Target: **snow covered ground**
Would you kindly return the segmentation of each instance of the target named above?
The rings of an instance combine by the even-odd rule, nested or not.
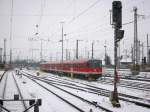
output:
[[[24,97],[24,98],[28,99],[32,98],[35,99],[42,99],[42,105],[39,107],[40,111],[41,112],[76,112],[78,111],[54,95],[38,85],[34,82],[26,77],[22,76],[23,77],[15,75],[14,76],[16,80],[19,85],[21,91]],[[59,86],[60,88],[65,89],[65,90],[74,94],[90,101],[93,101],[98,103],[98,105],[100,105],[113,111],[114,112],[149,112],[149,109],[144,107],[138,106],[132,103],[127,102],[120,100],[121,107],[119,108],[114,108],[110,102],[108,97],[103,96],[77,90],[65,87]],[[43,82],[39,81],[36,82],[38,82],[51,90],[55,93],[59,94],[60,95],[64,98],[70,100],[75,104],[81,108],[85,110],[85,112],[89,112],[89,106],[86,104],[85,104],[78,99],[74,98],[68,94],[61,91]],[[54,74],[40,72],[40,77],[46,77],[50,79],[50,78],[54,77],[64,80],[64,79],[71,80],[83,83],[92,85],[93,86],[102,88],[110,90],[113,90],[113,86],[112,85],[104,84],[96,82],[90,82],[82,80],[76,79],[72,79],[65,77],[61,77],[53,75]],[[124,87],[120,87],[119,86],[118,91],[122,93],[126,93],[132,95],[144,98],[150,98],[150,93],[147,93],[143,91],[133,89],[129,89]],[[14,88],[16,88],[14,84],[13,85],[12,73],[12,72],[9,72],[9,76],[7,80],[8,80],[9,85],[6,87],[11,88],[6,91],[10,97],[13,97],[13,93],[14,95],[16,92]],[[102,110],[98,108],[94,108],[91,105],[91,109],[92,107],[94,112],[102,111]],[[3,89],[4,79],[0,84],[0,91],[4,90]],[[32,74],[37,75],[36,73],[40,71],[27,71],[30,73],[34,73]],[[9,104],[9,109],[12,105],[14,104],[10,105]],[[21,105],[17,107],[19,108],[20,107],[22,109]],[[33,110],[32,110],[28,112],[33,112]],[[2,97],[2,95],[0,95],[1,99]],[[15,74],[15,72],[13,72],[13,74]],[[20,111],[15,111],[18,112]]]
[[[132,76],[132,74],[130,70],[131,69],[120,69],[118,70],[119,74],[119,75],[128,76]],[[141,72],[137,75],[133,76],[134,77],[141,77],[150,78],[150,72]],[[114,69],[105,68],[104,71],[106,73],[114,74]]]
[[[0,79],[2,75],[3,75],[4,71],[0,71]]]
[[[121,108],[120,109],[116,108],[113,108],[110,102],[108,97],[94,95],[92,94],[79,91],[72,90],[65,88],[66,89],[71,92],[75,94],[83,97],[87,99],[90,99],[91,101],[95,101],[99,103],[99,104],[104,106],[105,107],[109,108],[116,112],[130,112],[132,110],[134,112],[139,112],[140,109],[140,112],[147,112],[148,110],[149,109],[138,106],[134,105],[134,104],[122,101],[120,101],[121,105]],[[150,95],[149,93],[137,90],[130,89],[123,87],[119,87],[118,89],[120,93],[126,93],[131,95],[140,97],[144,98],[148,98]],[[111,90],[113,90],[113,86],[112,85],[102,84],[95,82],[89,82],[82,80],[77,79],[73,79],[73,80],[84,83],[88,83],[88,84],[92,85],[106,89]],[[52,76],[50,75],[55,76],[53,75],[49,73],[41,73],[43,72],[40,73],[42,77],[49,77]],[[57,77],[65,79],[69,79],[70,81],[70,78],[64,77],[62,77],[56,76]],[[36,72],[38,71],[32,71],[33,74],[36,75]]]
[[[15,94],[19,94],[17,90],[17,88],[14,82],[13,76],[12,73],[14,72],[6,72],[4,78],[3,76],[4,80],[3,79],[1,83],[0,84],[0,98],[3,99],[3,98],[7,100],[9,99],[13,99]],[[4,101],[4,102],[3,106],[9,110],[11,110],[11,112],[20,112],[24,110],[24,108],[22,104],[22,102],[18,101],[13,102],[11,101]],[[4,86],[6,82],[6,87],[5,87]],[[5,92],[5,93],[2,92],[6,91]],[[4,91],[4,87],[5,89]]]

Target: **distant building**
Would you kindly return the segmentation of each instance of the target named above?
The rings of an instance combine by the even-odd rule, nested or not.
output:
[[[129,58],[125,58],[123,57],[120,62],[120,68],[130,68],[131,64],[132,66],[132,62],[131,58],[127,57]]]

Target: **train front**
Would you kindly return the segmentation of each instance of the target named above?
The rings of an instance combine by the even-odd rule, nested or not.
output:
[[[88,67],[87,71],[88,75],[87,73],[88,79],[99,79],[97,78],[101,77],[102,73],[102,60],[89,60],[88,63]]]

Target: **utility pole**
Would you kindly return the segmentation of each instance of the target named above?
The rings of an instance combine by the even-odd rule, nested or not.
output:
[[[81,40],[76,40],[76,59],[80,58],[79,57],[79,47],[78,49],[79,45],[79,41],[83,41]]]
[[[132,62],[134,65],[134,49],[132,45],[131,46],[131,54]]]
[[[71,54],[70,53],[72,52],[68,51],[68,59],[71,60]]]
[[[87,47],[85,47],[85,58],[87,55]]]
[[[43,60],[43,41],[49,41],[49,39],[45,40],[41,38],[40,40],[41,42],[40,55],[40,62],[44,61]]]
[[[138,63],[140,63],[141,54],[141,50],[140,39],[138,42]]]
[[[134,14],[134,40],[133,53],[134,51],[133,55],[134,53],[133,57],[133,61],[132,74],[135,75],[139,74],[140,69],[139,62],[140,58],[139,60],[139,44],[138,37],[137,22],[137,17],[141,16],[144,17],[144,15],[141,15],[137,14],[137,7],[135,7],[133,8]]]
[[[139,63],[139,45],[138,36],[137,23],[137,17],[141,17],[140,16],[144,17],[144,15],[141,15],[137,14],[137,7],[135,7],[133,8],[134,14],[134,60],[133,58],[134,62],[134,65],[136,65],[136,67]]]
[[[106,41],[104,46],[105,50],[105,60],[104,58],[105,62],[105,67],[106,65],[106,60],[107,62],[106,58],[107,54],[107,50]]]
[[[3,48],[0,48],[0,65],[2,62],[2,54]]]
[[[144,47],[143,43],[141,44],[142,48],[142,62],[143,64],[144,56]]]
[[[80,40],[76,40],[76,59],[78,59],[78,41]]]
[[[92,41],[92,60],[94,57],[94,47],[93,49],[94,45],[94,41]]]
[[[125,53],[126,61],[127,64],[127,59],[128,57],[127,53],[127,49],[125,49]]]
[[[3,63],[6,64],[6,37],[4,40],[4,54],[3,59]]]
[[[11,6],[11,10],[10,23],[10,59],[9,64],[12,64],[12,27],[13,15],[13,0],[12,1]]]
[[[41,40],[41,44],[40,57],[40,62],[44,61],[43,60],[43,58],[42,51],[43,53],[42,42],[42,38]]]
[[[31,61],[32,59],[32,64],[33,62],[33,49],[31,49],[31,54],[32,52],[31,56],[32,55],[31,59],[32,57]]]
[[[90,54],[88,50],[88,60],[90,58]]]
[[[68,49],[66,49],[66,60],[68,60]]]
[[[134,59],[134,64],[137,65],[138,63],[138,43],[137,30],[137,7],[134,7],[133,12],[134,10],[134,57],[133,61]]]
[[[149,65],[149,59],[150,61],[149,56],[149,44],[148,33],[147,35],[147,62]]]
[[[64,39],[63,41],[64,35],[63,26],[64,22],[60,22],[62,25],[62,41],[61,39],[62,43],[62,59],[61,59],[63,63],[63,43]]]

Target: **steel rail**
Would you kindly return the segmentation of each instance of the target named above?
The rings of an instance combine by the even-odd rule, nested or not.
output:
[[[81,100],[90,104],[103,110],[109,112],[113,112],[113,111],[108,109],[104,107],[94,103],[94,102],[89,101],[83,98],[71,93],[67,91],[52,84],[47,82],[35,77],[30,76],[23,74],[25,76],[37,83],[38,84],[42,86],[41,84],[40,84],[36,81],[34,81],[36,80],[34,79],[39,80],[48,84],[56,88],[69,94]],[[47,88],[43,86],[45,89]]]
[[[23,74],[25,76],[37,84],[41,87],[48,91],[54,95],[62,100],[76,109],[80,112],[85,112],[83,110],[76,106],[72,103],[63,98],[49,89],[45,87],[33,79],[29,78],[27,75]]]
[[[121,85],[118,86],[129,88],[135,89],[139,90],[148,91],[150,92],[150,88],[149,88],[145,88],[141,87],[141,85],[146,84],[144,85],[148,85],[146,86],[149,87],[150,85],[150,84],[143,83],[133,82],[132,83],[128,81],[124,81],[124,84],[123,82],[119,84]],[[108,81],[105,81],[106,79],[100,82],[102,82],[103,83],[112,85],[112,79],[108,79],[111,81],[106,80]],[[138,84],[139,86],[137,86]],[[125,82],[126,82],[126,83],[125,84]],[[129,82],[129,83],[128,84],[128,82]],[[134,84],[134,85],[133,86],[133,84]]]
[[[134,96],[128,95],[121,93],[119,93],[119,99],[122,100],[127,101],[133,103],[135,103],[137,105],[150,108],[150,105],[139,101],[133,101],[130,99],[129,98],[142,100],[145,101],[145,99]],[[88,92],[91,93],[104,96],[109,97],[109,95],[110,91],[108,90],[107,90],[100,88],[93,89],[85,87],[81,87],[76,85],[74,86],[87,89],[93,90],[89,92],[89,90]],[[73,87],[70,87],[70,84],[69,86],[67,85],[63,85],[55,83],[52,84],[56,84],[60,86],[64,86],[69,88],[76,89],[82,91],[86,91],[87,93],[87,91],[85,90]],[[128,97],[128,99],[126,98],[124,97]],[[48,82],[51,83],[53,82]]]
[[[20,89],[16,80],[13,73],[12,74],[13,78],[18,91],[21,98],[21,100],[23,100],[24,99]],[[25,110],[28,108],[25,102],[26,101],[22,101],[22,102]]]
[[[134,96],[128,95],[121,93],[119,93],[120,97],[119,95],[119,99],[125,101],[133,103],[139,106],[146,107],[150,108],[150,104],[145,103],[138,101],[134,101],[138,99],[140,100],[144,100],[145,102],[145,99],[136,97]],[[96,91],[98,92],[98,95],[100,95],[104,96],[109,97],[109,96],[108,92],[109,93],[112,91],[101,88],[97,87],[87,84],[81,82],[73,81],[71,82],[73,82],[85,85],[86,86],[87,86],[97,89]],[[37,78],[38,80],[42,80],[37,77],[32,75],[32,76],[33,77]],[[29,73],[23,72],[29,75],[30,77],[31,75],[30,73]],[[131,98],[135,100],[128,99]],[[124,98],[127,97],[129,98]],[[65,80],[67,80],[66,78]],[[70,81],[69,79],[68,81]],[[100,94],[99,92],[100,90]]]
[[[5,94],[7,85],[8,73],[5,79],[4,85],[2,98],[4,99],[5,98]]]
[[[0,79],[0,83],[2,79],[3,79],[4,75],[6,72],[5,70]]]

